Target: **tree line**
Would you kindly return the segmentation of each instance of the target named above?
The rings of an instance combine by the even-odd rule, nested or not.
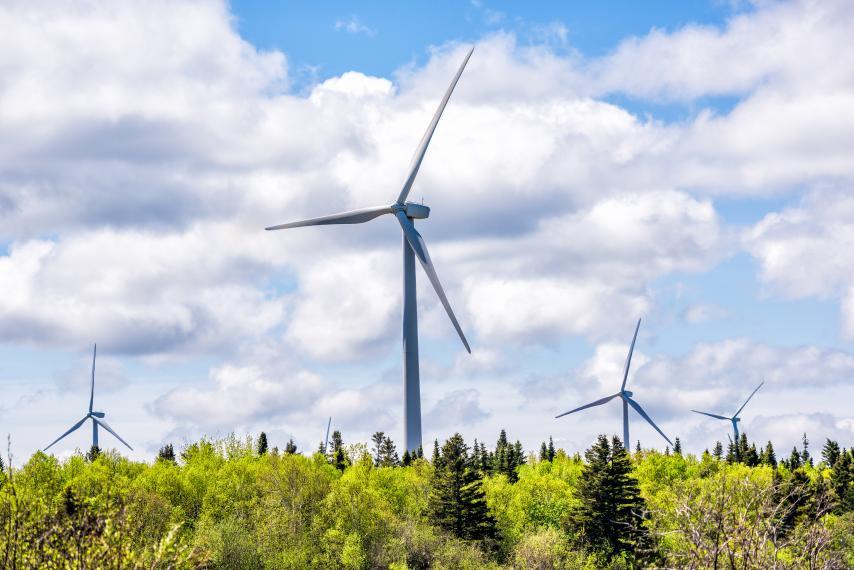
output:
[[[806,435],[790,455],[778,461],[772,445],[756,446],[744,434],[726,449],[719,443],[698,456],[683,453],[680,442],[662,452],[637,447],[630,454],[619,438],[601,436],[582,454],[567,454],[550,439],[529,453],[502,430],[492,446],[475,440],[468,444],[460,433],[433,442],[431,453],[399,454],[390,436],[376,431],[369,444],[346,444],[340,430],[310,455],[300,454],[292,439],[280,449],[271,445],[265,432],[253,439],[235,437],[195,442],[177,451],[170,443],[162,447],[153,463],[138,462],[95,448],[62,461],[38,451],[20,468],[0,461],[0,567],[243,568],[605,568],[650,567],[727,568],[847,568],[854,560],[854,482],[854,452],[828,439],[814,458]]]

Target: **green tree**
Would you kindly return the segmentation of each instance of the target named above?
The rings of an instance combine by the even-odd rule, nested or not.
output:
[[[723,447],[721,441],[716,441],[715,445],[713,448],[712,455],[716,460],[720,461],[723,457]]]
[[[674,445],[673,450],[674,454],[679,455],[683,454],[682,453],[682,449],[681,442],[679,437],[676,437],[674,441]]]
[[[441,450],[441,460],[438,467],[434,470],[433,483],[429,501],[432,519],[437,525],[460,538],[468,540],[482,540],[496,537],[495,522],[488,512],[480,472],[472,463],[468,455],[468,449],[461,435],[457,433],[447,440]]]
[[[839,446],[837,442],[828,438],[822,449],[822,456],[825,463],[828,467],[833,467],[839,459],[841,454]]]
[[[381,462],[381,456],[382,450],[381,450],[385,437],[384,431],[378,431],[373,434],[371,439],[374,445],[374,465],[379,466]]]
[[[554,461],[555,456],[556,452],[553,441],[552,436],[549,436],[549,441],[547,450],[548,452],[548,460],[550,461]]]
[[[606,436],[601,435],[585,454],[586,462],[577,490],[583,502],[576,519],[586,543],[594,550],[600,551],[611,557],[623,552],[633,557],[640,551],[647,538],[643,525],[645,508],[645,503],[640,494],[638,483],[633,474],[632,463],[619,438],[614,437],[610,445]]]
[[[176,464],[176,457],[172,443],[169,443],[160,448],[157,459],[171,462]]]
[[[803,432],[802,441],[801,463],[804,465],[810,464],[808,465],[813,466],[813,461],[810,455],[809,450],[809,441],[805,432],[804,434]]]
[[[341,472],[347,467],[348,461],[343,446],[343,439],[340,430],[335,430],[332,435],[331,442],[331,452],[330,456],[332,465]]]
[[[772,442],[769,440],[760,455],[760,464],[765,465],[775,468],[777,467],[777,461],[775,453]]]
[[[293,438],[290,438],[286,445],[284,450],[285,454],[292,455],[296,453],[297,451],[297,446],[294,441]]]
[[[90,462],[94,462],[101,454],[101,450],[99,446],[96,445],[92,445],[86,455],[86,459]]]
[[[259,436],[257,443],[257,451],[258,455],[263,455],[267,453],[268,449],[268,442],[266,433],[262,431]]]

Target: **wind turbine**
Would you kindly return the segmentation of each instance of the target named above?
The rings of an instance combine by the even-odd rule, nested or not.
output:
[[[672,447],[673,444],[669,439],[647,414],[638,403],[632,399],[633,393],[625,389],[633,351],[641,322],[640,318],[637,323],[627,358],[621,388],[618,393],[600,399],[585,405],[556,416],[558,418],[565,416],[584,409],[601,405],[615,398],[621,397],[623,405],[623,432],[624,436],[623,441],[625,449],[630,452],[629,433],[628,408],[630,406],[636,410]]]
[[[416,295],[415,257],[419,261],[445,309],[465,348],[470,353],[471,349],[446,297],[422,237],[414,227],[415,219],[427,219],[430,209],[424,205],[406,201],[441,115],[473,51],[473,46],[465,57],[439,105],[411,160],[405,181],[396,201],[389,205],[372,207],[268,227],[266,231],[319,225],[364,223],[385,214],[395,214],[403,233],[404,308],[403,317],[404,394],[404,417],[406,450],[416,452],[422,443]]]
[[[731,422],[734,430],[734,441],[737,443],[739,439],[739,434],[738,423],[742,420],[738,416],[750,400],[760,388],[764,385],[764,380],[754,390],[732,417],[728,417],[716,414],[694,410],[690,410],[696,413],[705,415],[714,418],[722,420],[727,420]]]
[[[98,435],[98,427],[99,425],[113,435],[132,451],[132,447],[115,432],[103,419],[105,416],[105,412],[93,411],[95,371],[95,363],[97,348],[96,344],[93,351],[93,356],[90,397],[88,412],[85,416],[59,437],[43,449],[46,451],[55,444],[82,426],[87,419],[91,419],[93,431],[92,440],[92,445],[97,447],[99,442]]]
[[[331,426],[331,417],[330,415],[328,422],[326,432],[326,434],[323,446],[323,454],[325,455],[327,451],[329,435],[329,431]]]

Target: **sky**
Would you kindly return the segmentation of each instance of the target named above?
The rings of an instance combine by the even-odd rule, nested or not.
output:
[[[280,448],[292,437],[303,452],[317,448],[329,416],[348,442],[367,442],[376,430],[402,442],[401,236],[391,216],[363,224],[264,232],[265,226],[393,201],[401,189],[412,153],[466,50],[476,48],[430,144],[410,197],[431,207],[430,217],[417,224],[473,351],[466,353],[422,271],[417,273],[424,443],[456,433],[492,443],[502,428],[532,451],[550,436],[569,452],[585,450],[599,433],[621,433],[621,409],[617,402],[558,419],[553,416],[617,391],[635,322],[643,318],[627,387],[663,430],[695,453],[727,439],[728,424],[691,413],[691,408],[730,415],[761,381],[764,385],[742,414],[742,430],[759,443],[771,440],[783,455],[807,433],[815,450],[827,438],[854,445],[854,103],[854,6],[845,1],[554,2],[321,3],[181,0],[167,2],[13,0],[0,4],[0,425],[15,461],[26,461],[86,413],[93,343],[98,343],[95,407],[134,448],[128,455],[149,461],[166,442],[180,446],[199,437],[265,433]],[[666,442],[632,412],[631,439],[662,450]],[[88,426],[51,448],[59,457],[89,447]],[[102,431],[102,447],[119,445]]]

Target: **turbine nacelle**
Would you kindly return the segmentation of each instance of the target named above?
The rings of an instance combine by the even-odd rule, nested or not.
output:
[[[403,204],[399,204],[395,203],[390,206],[392,213],[403,212],[408,218],[415,219],[425,219],[429,217],[430,208],[422,204],[411,202],[407,202]]]
[[[738,423],[742,420],[740,418],[736,417],[734,418],[733,418],[730,420],[734,423]]]
[[[93,416],[99,418],[103,418],[105,417],[105,413],[103,412],[98,412],[94,411],[89,414],[91,416]]]
[[[632,391],[624,390],[620,393],[625,397],[631,398],[633,396],[633,392]]]

